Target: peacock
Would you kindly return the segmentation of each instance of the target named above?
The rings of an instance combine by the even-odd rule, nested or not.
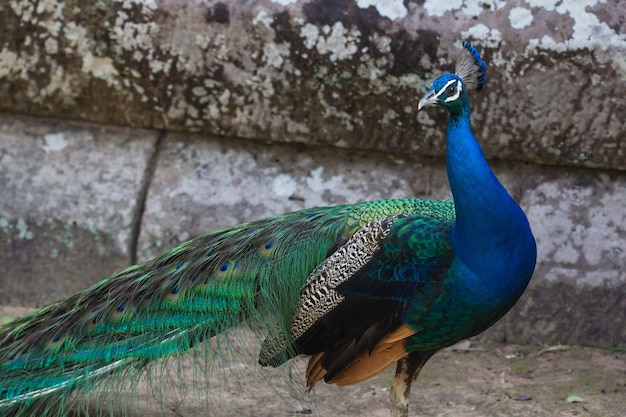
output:
[[[134,265],[64,299],[18,318],[0,328],[0,416],[63,416],[86,402],[94,391],[111,387],[130,374],[140,374],[158,359],[176,356],[223,332],[245,323],[264,323],[265,334],[259,354],[259,365],[277,367],[300,354],[310,357],[305,375],[308,390],[320,381],[341,386],[360,383],[397,364],[390,394],[391,416],[408,416],[410,390],[424,364],[439,350],[486,330],[507,312],[522,295],[534,271],[537,247],[526,216],[492,172],[470,127],[469,90],[481,91],[485,83],[486,65],[475,48],[463,40],[462,56],[454,73],[445,73],[434,81],[416,109],[437,105],[448,111],[446,167],[453,200],[439,201],[406,198],[308,209],[259,220],[199,236],[146,263]]]

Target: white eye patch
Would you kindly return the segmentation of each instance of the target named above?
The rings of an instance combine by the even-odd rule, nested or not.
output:
[[[454,85],[452,84],[456,83],[456,93],[452,96],[449,97],[444,100],[444,102],[450,102],[455,100],[458,99],[461,93],[462,89],[462,85],[461,81],[457,80],[450,80],[444,87],[439,90],[439,91],[435,96],[435,98],[437,98],[447,90],[449,86]]]
[[[458,99],[462,91],[462,84],[460,81],[456,80],[457,83],[456,94],[447,98],[446,98],[445,102],[450,102],[455,100]]]

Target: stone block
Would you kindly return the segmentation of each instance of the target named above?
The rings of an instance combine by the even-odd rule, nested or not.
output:
[[[134,129],[106,127],[2,115],[0,119],[0,275],[0,304],[37,305],[49,303],[87,286],[130,264],[133,228],[148,161],[155,148],[157,132]]]
[[[420,196],[426,198],[451,198],[450,192],[446,189],[445,168],[439,161],[423,158],[298,145],[264,145],[254,141],[196,135],[168,134],[162,143],[154,177],[148,194],[139,243],[139,258],[146,260],[196,235],[260,218],[311,207],[353,203],[366,200]]]
[[[139,245],[140,258],[145,260],[181,242],[199,234],[263,217],[314,206],[350,203],[366,200],[403,197],[450,198],[443,161],[410,156],[286,145],[263,146],[252,141],[170,134],[163,142],[147,201]],[[482,336],[486,339],[512,342],[573,343],[626,346],[626,318],[623,314],[626,297],[626,236],[623,203],[626,199],[626,177],[622,173],[587,170],[574,170],[492,161],[493,169],[506,187],[526,212],[538,242],[538,265],[530,286],[512,312]]]
[[[309,207],[350,203],[383,198],[450,198],[442,159],[292,144],[267,144],[249,140],[168,132],[160,141],[157,132],[5,116],[0,117],[0,265],[1,304],[37,305],[57,299],[108,276],[132,262],[135,247],[139,262],[147,260],[182,242],[202,233],[272,215]],[[620,172],[540,166],[491,160],[495,172],[527,214],[538,242],[538,262],[534,278],[520,301],[505,318],[481,337],[488,339],[520,343],[574,343],[626,347],[626,235],[623,203],[626,199],[626,175]],[[140,202],[148,186],[145,204]]]
[[[523,176],[524,188],[522,204],[530,220],[538,244],[538,262],[534,278],[523,299],[508,318],[509,332],[516,342],[577,343],[605,346],[626,346],[626,212],[623,205],[626,200],[626,176],[622,173],[546,168],[539,170],[526,170]]]
[[[86,120],[108,124],[200,132],[267,141],[292,142],[435,156],[443,155],[445,113],[424,114],[416,123],[415,106],[430,81],[441,72],[453,70],[461,38],[473,41],[489,64],[485,93],[472,96],[476,134],[482,138],[487,155],[543,164],[571,165],[626,170],[625,128],[626,102],[624,2],[546,1],[521,2],[469,1],[393,1],[317,0],[285,1],[262,0],[251,2],[228,0],[216,2],[176,0],[161,1],[63,0],[12,0],[0,8],[0,110]]]

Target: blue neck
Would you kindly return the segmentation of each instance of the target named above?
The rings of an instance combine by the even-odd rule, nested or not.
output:
[[[517,299],[526,286],[534,269],[536,256],[535,241],[525,215],[498,180],[488,165],[482,150],[471,131],[469,102],[467,100],[461,109],[450,112],[447,136],[447,173],[456,208],[456,220],[453,232],[453,241],[456,255],[465,267],[473,273],[473,279],[480,281],[474,283],[493,290],[494,295]]]

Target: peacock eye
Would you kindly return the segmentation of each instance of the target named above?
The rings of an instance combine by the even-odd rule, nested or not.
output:
[[[456,85],[450,85],[446,90],[446,94],[449,96],[456,94],[457,88],[456,90]]]

